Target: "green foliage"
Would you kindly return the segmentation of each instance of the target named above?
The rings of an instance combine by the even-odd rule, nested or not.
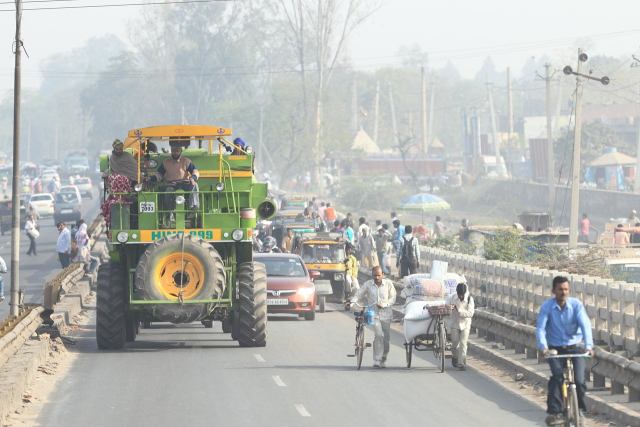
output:
[[[436,239],[430,240],[426,242],[426,246],[450,251],[464,254],[475,255],[477,252],[477,248],[472,243],[463,241],[458,239],[457,236],[444,236]]]
[[[484,255],[486,259],[513,262],[523,261],[525,258],[525,251],[526,247],[525,242],[522,238],[516,231],[509,230],[507,231],[498,231],[495,236],[485,239],[484,248]]]

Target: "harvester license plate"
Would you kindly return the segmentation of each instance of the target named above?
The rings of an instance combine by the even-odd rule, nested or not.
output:
[[[278,299],[267,299],[267,305],[288,305],[289,302],[288,299],[284,298],[285,299],[280,298]]]
[[[155,202],[140,202],[139,207],[139,211],[142,213],[151,213],[155,212]]]

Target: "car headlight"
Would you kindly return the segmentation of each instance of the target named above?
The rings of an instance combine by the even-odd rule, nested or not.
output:
[[[315,288],[313,287],[302,287],[297,290],[297,294],[304,297],[313,295],[315,292]]]
[[[239,229],[237,229],[232,232],[232,239],[235,241],[240,241],[243,239],[244,235],[244,234],[243,230]]]
[[[335,273],[334,276],[334,280],[339,281],[345,280],[344,279],[344,274],[342,273]]]
[[[121,243],[126,243],[128,240],[128,236],[129,238],[128,232],[124,231],[120,231],[116,236],[117,241]]]
[[[178,195],[175,200],[176,204],[181,205],[185,203],[185,197],[181,195]]]

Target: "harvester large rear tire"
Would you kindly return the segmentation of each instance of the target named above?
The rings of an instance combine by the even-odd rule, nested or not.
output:
[[[267,278],[265,264],[254,262],[246,262],[239,264],[238,272],[238,295],[239,293],[238,315],[235,321],[235,326],[233,335],[238,341],[241,347],[266,347],[267,308]]]
[[[98,274],[96,311],[97,309],[96,328],[96,334],[98,349],[112,350],[121,349],[125,344],[127,337],[126,286],[126,278],[124,269],[120,264],[110,263],[100,264]]]

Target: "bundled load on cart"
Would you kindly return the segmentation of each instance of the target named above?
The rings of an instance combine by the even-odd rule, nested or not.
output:
[[[441,371],[444,371],[445,350],[447,345],[445,322],[445,317],[451,314],[451,307],[447,302],[450,295],[454,293],[458,283],[466,283],[465,278],[454,273],[445,273],[441,274],[414,274],[404,278],[404,287],[401,294],[406,300],[403,325],[404,329],[406,354],[407,358],[407,367],[411,366],[412,349],[419,351],[433,350],[439,362]]]

